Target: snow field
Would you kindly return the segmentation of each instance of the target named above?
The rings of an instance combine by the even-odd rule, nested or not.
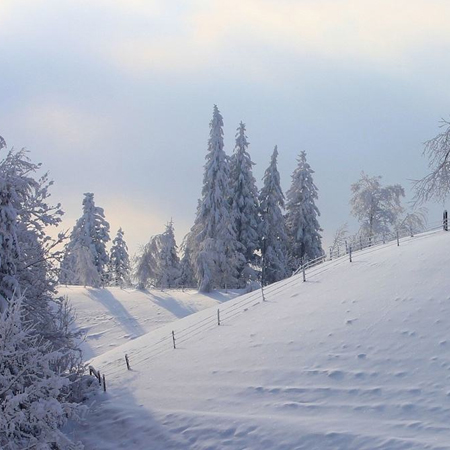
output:
[[[73,436],[83,441],[89,449],[274,449],[361,450],[450,449],[450,323],[449,260],[450,234],[438,231],[404,240],[399,247],[394,244],[354,253],[353,263],[338,259],[307,271],[307,282],[303,284],[301,275],[273,285],[266,290],[266,302],[251,299],[241,313],[179,344],[176,350],[171,349],[170,333],[214,317],[217,307],[205,310],[154,331],[94,359],[91,363],[107,375],[109,391],[105,394],[99,394],[85,423],[72,428]],[[143,360],[151,345],[166,338],[167,348],[159,354]],[[131,355],[133,371],[127,371],[123,359],[125,353]],[[243,301],[241,297],[221,306],[224,310]]]
[[[206,308],[218,305],[235,297],[241,293],[238,289],[226,292],[215,292],[205,296],[193,290],[156,290],[143,291],[132,289],[122,289],[118,287],[111,287],[103,289],[89,288],[78,286],[60,286],[58,290],[59,295],[68,296],[75,310],[76,316],[76,326],[87,334],[82,346],[84,358],[88,360],[109,350],[156,329],[161,326]]]

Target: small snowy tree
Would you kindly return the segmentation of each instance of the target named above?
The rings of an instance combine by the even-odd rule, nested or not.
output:
[[[153,285],[162,288],[171,288],[178,287],[180,276],[180,262],[177,253],[177,247],[174,234],[173,222],[166,224],[166,229],[164,233],[154,236],[150,240],[142,249],[140,254],[136,259],[134,277],[140,290]]]
[[[441,128],[446,128],[435,137],[425,142],[425,147],[423,153],[428,159],[428,164],[430,171],[425,177],[414,182],[415,194],[414,203],[418,205],[430,200],[444,201],[447,197],[450,191],[450,122],[442,119]]]
[[[74,256],[74,263],[75,261],[74,270],[76,276],[75,280],[76,284],[84,286],[84,287],[89,286],[97,288],[101,287],[102,282],[96,266],[94,264],[91,252],[90,252],[89,248],[84,246],[78,243],[72,251]]]
[[[154,284],[158,278],[159,274],[158,269],[158,265],[159,243],[160,235],[153,236],[147,244],[141,248],[140,253],[135,257],[134,268],[134,278],[136,281],[138,289],[145,289],[153,283]]]
[[[427,208],[419,208],[416,210],[410,211],[403,217],[398,218],[395,227],[397,231],[401,234],[409,234],[412,236],[425,230],[427,222]]]
[[[301,151],[298,161],[298,165],[292,176],[292,184],[287,194],[286,211],[287,209],[286,219],[289,241],[289,252],[291,269],[296,270],[301,264],[302,259],[311,260],[318,258],[324,254],[322,247],[320,231],[322,231],[319,224],[318,219],[320,213],[315,203],[318,198],[318,190],[314,183],[313,178],[314,171],[311,168],[306,159],[306,152]]]
[[[350,202],[352,209],[352,214],[360,221],[361,227],[361,234],[371,242],[374,236],[388,234],[400,215],[403,211],[401,204],[401,198],[405,196],[403,187],[398,184],[386,186],[381,185],[381,176],[370,177],[362,171],[361,177],[357,182],[351,185],[352,197]]]
[[[265,172],[263,179],[263,187],[260,193],[259,199],[261,220],[260,226],[262,277],[262,284],[269,284],[283,279],[288,275],[287,260],[287,237],[284,219],[283,217],[284,197],[280,184],[280,176],[277,167],[277,159],[278,153],[277,146],[275,146],[268,169]]]
[[[106,249],[106,245],[109,240],[109,231],[110,227],[105,218],[103,209],[95,205],[94,200],[94,194],[85,192],[83,202],[83,214],[76,224],[71,234],[69,243],[66,247],[65,256],[61,266],[61,273],[60,282],[67,284],[84,284],[81,280],[80,275],[76,272],[80,267],[84,267],[87,271],[89,265],[86,259],[86,252],[90,252],[92,262],[96,269],[100,279],[103,284],[107,281],[107,266],[109,259]],[[82,261],[77,261],[78,256],[82,258]],[[85,250],[79,251],[82,246]]]
[[[346,223],[342,225],[336,230],[336,231],[333,237],[332,246],[331,244],[331,249],[332,253],[339,252],[341,248],[345,248],[345,245],[349,237],[348,224]]]
[[[190,247],[184,242],[182,245],[182,250],[184,251],[183,256],[180,262],[180,272],[179,287],[193,287],[197,285],[197,281],[195,275],[195,273],[191,257]]]
[[[255,179],[252,172],[253,163],[247,150],[249,145],[245,131],[245,125],[241,122],[237,130],[235,149],[230,161],[230,171],[232,214],[236,231],[236,237],[242,248],[242,252],[245,259],[245,265],[241,269],[240,277],[244,283],[256,279],[256,273],[253,267],[258,263],[256,251],[259,247],[259,207],[258,192]]]
[[[215,288],[233,288],[239,286],[239,275],[245,259],[242,253],[242,246],[237,239],[235,226],[230,208],[229,200],[231,196],[229,167],[228,158],[224,151],[223,134],[223,118],[215,104],[210,125],[210,134],[203,181],[202,198],[199,203],[196,219],[191,231],[191,236],[189,240],[192,244],[190,250],[192,254],[200,291],[208,292]]]
[[[127,287],[130,282],[130,264],[127,245],[124,239],[124,233],[121,227],[118,231],[113,243],[110,253],[109,270],[109,274],[110,284],[114,286]]]
[[[180,269],[180,261],[177,252],[177,246],[174,233],[173,221],[171,221],[166,226],[166,230],[161,236],[158,260],[159,280],[158,285],[162,288],[171,288],[178,287],[179,279],[181,274]]]
[[[73,448],[73,444],[58,430],[71,417],[76,417],[78,406],[67,399],[70,393],[70,381],[66,374],[56,371],[57,361],[65,356],[59,351],[53,351],[49,342],[45,343],[37,336],[36,331],[24,318],[23,297],[12,297],[7,310],[0,314],[0,448],[7,450],[16,450],[36,448],[45,450]]]

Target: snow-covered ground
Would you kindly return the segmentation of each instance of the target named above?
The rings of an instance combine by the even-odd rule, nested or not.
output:
[[[76,314],[76,326],[87,334],[82,346],[84,358],[89,359],[121,345],[137,337],[154,330],[163,325],[206,308],[212,307],[240,295],[240,291],[215,292],[208,295],[200,294],[194,290],[168,290],[164,291],[156,290],[143,291],[131,289],[110,288],[104,289],[85,288],[80,286],[60,286],[58,291],[60,295],[68,296]]]
[[[199,312],[134,340],[94,359],[92,364],[106,375],[108,391],[97,395],[85,422],[71,429],[73,438],[82,440],[89,450],[118,449],[151,450],[184,449],[359,450],[450,449],[450,233],[438,232],[401,241],[400,248],[393,244],[353,254],[353,264],[345,258],[311,269],[304,284],[300,275],[267,288],[265,302],[255,293],[235,299],[220,306],[222,323],[216,324],[217,307]],[[132,370],[127,372],[123,358],[125,352],[130,356]],[[177,337],[177,350],[172,349],[171,329]]]

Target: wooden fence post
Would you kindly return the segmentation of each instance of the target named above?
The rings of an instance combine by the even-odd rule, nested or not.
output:
[[[265,302],[266,300],[264,290],[264,286],[262,282],[261,284],[261,289],[262,301]]]
[[[349,249],[349,260],[351,264],[352,262],[352,247],[350,244]]]
[[[217,309],[217,316],[218,326],[222,325],[221,324],[220,319],[220,311],[221,310]]]
[[[303,282],[306,282],[306,275],[305,268],[306,264],[305,263],[305,259],[303,259],[302,264],[302,270],[303,278]]]
[[[131,370],[129,362],[129,359],[127,354],[125,354],[125,359],[127,367],[127,370]]]
[[[399,240],[399,233],[397,229],[396,236],[397,242],[397,246],[399,246],[400,245]]]
[[[444,231],[448,231],[448,215],[447,210],[444,210],[443,215],[443,227]]]
[[[175,350],[176,348],[176,344],[175,333],[176,332],[172,331],[173,347]]]
[[[103,381],[103,389],[105,393],[107,389],[106,388],[106,381],[104,373],[102,377]]]
[[[97,371],[97,372],[99,384],[101,387],[101,377],[100,370]]]

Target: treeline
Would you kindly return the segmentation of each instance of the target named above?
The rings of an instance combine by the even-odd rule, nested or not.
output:
[[[253,174],[253,167],[245,125],[241,122],[237,128],[233,154],[227,155],[224,148],[223,117],[214,105],[204,169],[202,193],[198,203],[194,224],[178,249],[175,238],[173,222],[168,223],[164,232],[153,237],[130,262],[123,232],[119,231],[108,254],[106,247],[109,240],[109,225],[105,219],[103,209],[94,205],[93,194],[86,194],[83,203],[83,214],[74,228],[61,267],[60,281],[64,283],[97,286],[103,285],[169,288],[188,287],[207,292],[214,289],[243,288],[274,283],[289,276],[303,263],[324,256],[319,220],[320,213],[317,207],[318,191],[313,179],[314,172],[308,162],[304,150],[299,155],[289,189],[285,195],[281,187],[277,164],[278,150],[275,146],[259,190]],[[391,232],[419,232],[426,227],[426,209],[408,210],[401,204],[406,192],[399,184],[382,186],[381,176],[369,176],[363,172],[358,180],[350,186],[351,196],[350,201],[351,213],[361,224],[356,236],[350,237],[346,224],[339,227],[331,244],[331,251],[353,240],[373,242],[376,237],[385,239]]]
[[[275,145],[269,166],[265,172],[261,191],[257,186],[252,170],[254,164],[251,159],[245,126],[242,122],[237,129],[234,151],[230,157],[225,153],[223,137],[223,119],[218,109],[214,106],[204,170],[202,194],[198,204],[195,222],[182,244],[180,260],[172,222],[168,223],[164,232],[151,238],[135,258],[132,271],[123,233],[120,229],[109,256],[105,248],[109,239],[109,227],[102,208],[95,206],[92,194],[86,194],[83,203],[83,214],[73,229],[61,268],[60,281],[65,284],[100,285],[127,285],[131,283],[141,288],[155,286],[163,288],[178,287],[196,287],[205,292],[218,288],[243,288],[258,283],[269,284],[280,280],[291,274],[304,261],[317,258],[323,254],[318,218],[320,214],[316,204],[318,192],[313,180],[313,171],[307,161],[305,152],[301,152],[292,179],[291,187],[285,196],[281,188],[277,162],[278,151]]]

